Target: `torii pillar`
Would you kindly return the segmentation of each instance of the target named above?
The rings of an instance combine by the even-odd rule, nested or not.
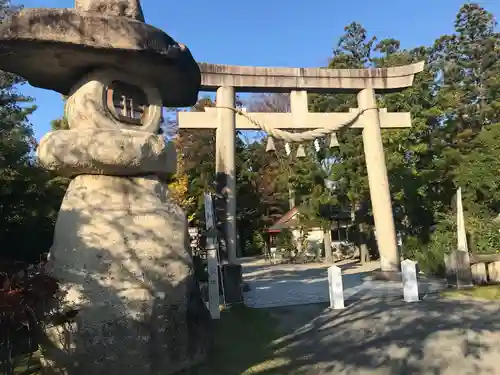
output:
[[[394,272],[399,270],[399,258],[396,233],[391,200],[387,169],[383,147],[381,131],[381,123],[374,90],[368,88],[359,92],[357,96],[359,110],[364,111],[361,115],[365,121],[365,125],[362,132],[364,150],[374,222],[376,230],[376,237],[379,250],[381,266],[381,270]]]
[[[409,113],[389,113],[376,105],[375,92],[399,91],[412,85],[415,74],[423,70],[424,62],[411,65],[381,69],[332,69],[310,68],[276,68],[233,66],[201,63],[202,79],[202,89],[208,91],[217,90],[217,108],[206,108],[204,112],[179,112],[179,128],[217,128],[216,152],[217,158],[217,173],[225,173],[227,181],[225,191],[227,195],[226,228],[228,243],[229,261],[233,264],[236,260],[236,227],[235,223],[236,209],[235,184],[235,144],[236,130],[255,130],[260,129],[249,119],[281,129],[298,129],[303,130],[326,127],[342,128],[346,126],[363,129],[363,139],[371,198],[382,271],[390,273],[399,271],[399,258],[386,165],[382,141],[381,128],[402,128],[411,126],[411,118]],[[238,115],[227,107],[234,108],[235,96],[235,87],[241,92],[291,92],[291,113],[248,113],[249,118]],[[327,93],[336,92],[357,92],[358,106],[349,113],[309,113],[307,106],[307,92]],[[356,113],[360,114],[350,123]]]
[[[228,255],[228,261],[232,264],[236,263],[237,255],[237,239],[236,216],[236,180],[235,157],[236,123],[236,113],[230,109],[235,107],[235,91],[233,86],[224,86],[217,89],[216,100],[217,107],[218,124],[216,131],[216,173],[217,177],[222,176],[225,185],[222,192],[226,198],[226,210],[225,224],[226,244]]]

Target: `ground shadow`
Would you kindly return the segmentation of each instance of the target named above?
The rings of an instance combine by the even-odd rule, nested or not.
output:
[[[358,374],[386,374],[391,375],[424,374],[434,375],[449,374],[500,374],[498,367],[500,359],[500,317],[498,313],[500,304],[494,303],[444,300],[437,298],[414,303],[405,303],[399,298],[371,298],[352,303],[343,310],[337,311],[326,309],[325,305],[299,306],[270,309],[270,313],[280,322],[279,329],[284,333],[281,338],[269,343],[269,351],[277,354],[282,360],[280,365],[254,373],[259,375],[284,374],[300,375],[333,374],[337,375]]]

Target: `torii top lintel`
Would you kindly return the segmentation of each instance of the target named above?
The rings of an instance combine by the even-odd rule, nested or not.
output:
[[[415,74],[421,72],[424,68],[424,61],[413,64],[388,68],[350,69],[304,68],[241,66],[204,63],[199,63],[202,74],[202,91],[215,91],[219,86],[233,86],[237,92],[288,92],[292,90],[306,90],[310,92],[355,92],[367,88],[372,88],[379,92],[399,91],[412,85]]]

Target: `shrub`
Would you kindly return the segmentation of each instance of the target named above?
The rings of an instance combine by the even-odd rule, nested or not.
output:
[[[293,254],[296,249],[292,233],[289,229],[284,229],[276,236],[276,246],[284,259],[291,260]]]
[[[16,366],[15,357],[35,350],[37,345],[37,336],[42,326],[48,319],[51,313],[56,306],[56,297],[58,289],[57,281],[44,273],[42,264],[35,266],[22,265],[18,263],[3,263],[0,272],[0,357],[2,372],[6,375],[12,375]]]
[[[474,252],[485,253],[493,253],[500,252],[500,224],[489,217],[483,218],[476,216],[467,217],[467,226],[469,249]]]
[[[417,237],[409,237],[405,239],[403,246],[403,256],[417,261],[421,269],[428,273],[441,274],[444,270],[444,255],[457,249],[457,238],[456,217],[452,214],[441,214],[428,242],[423,242]],[[500,223],[494,221],[489,217],[482,217],[475,215],[465,215],[469,252],[490,253],[500,252]]]
[[[249,256],[258,255],[262,254],[266,246],[266,239],[261,231],[257,230],[253,231],[251,236],[244,241],[242,253],[243,253],[243,256]]]
[[[406,238],[403,244],[403,257],[417,261],[421,270],[431,274],[442,274],[444,270],[444,255],[456,249],[457,244],[456,227],[451,215],[443,215],[438,218],[440,219],[434,227],[432,234],[427,242],[423,242],[420,238],[413,236]]]

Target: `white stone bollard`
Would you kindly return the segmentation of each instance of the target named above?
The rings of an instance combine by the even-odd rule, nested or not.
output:
[[[418,283],[417,278],[417,273],[416,268],[417,262],[407,259],[401,262],[403,285],[403,290],[404,300],[407,302],[415,302],[419,301]]]
[[[330,297],[330,308],[335,309],[342,309],[345,307],[344,302],[343,284],[342,277],[342,272],[341,268],[335,265],[333,265],[328,268],[329,299]]]

